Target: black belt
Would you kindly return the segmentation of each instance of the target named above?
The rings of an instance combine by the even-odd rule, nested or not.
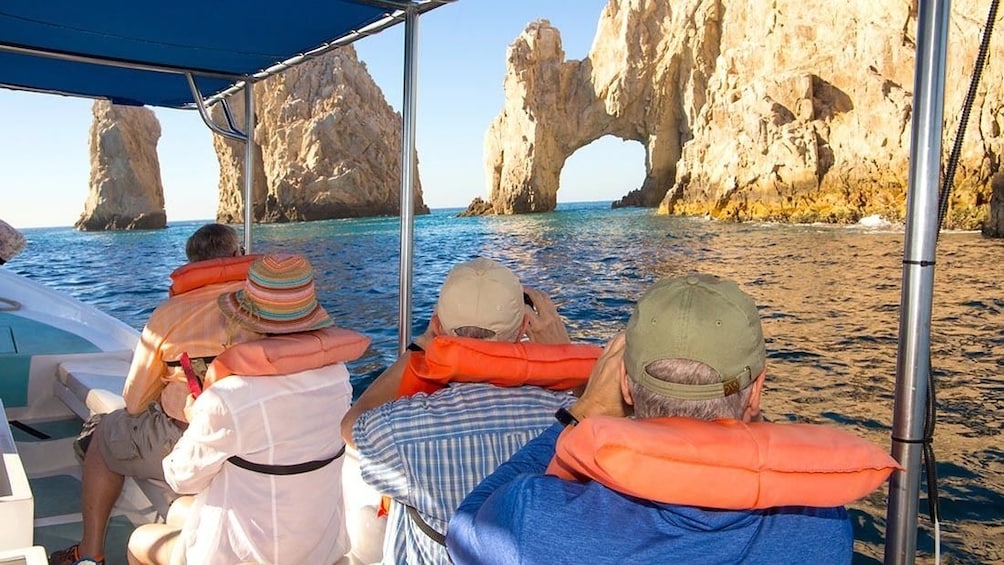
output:
[[[215,358],[215,356],[207,356],[205,357],[190,357],[191,361],[200,361],[204,362],[206,366],[211,364]],[[169,367],[181,367],[181,364],[180,360],[175,360],[173,361],[166,361],[165,364]]]
[[[255,463],[236,456],[228,457],[228,461],[238,467],[255,472],[271,475],[290,475],[306,473],[322,468],[342,456],[346,452],[345,444],[334,456],[329,458],[302,463],[289,465],[272,465]]]
[[[405,505],[408,515],[419,529],[428,537],[439,545],[446,546],[446,539],[445,535],[435,529],[424,520],[422,518],[417,509],[409,505]]]

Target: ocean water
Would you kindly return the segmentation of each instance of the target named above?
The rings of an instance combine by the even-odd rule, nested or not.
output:
[[[665,277],[699,270],[736,279],[760,304],[769,355],[764,410],[771,419],[838,425],[887,447],[892,419],[903,247],[903,228],[876,226],[841,227],[719,223],[700,219],[658,216],[648,209],[611,210],[608,203],[561,204],[557,212],[509,217],[456,218],[456,210],[438,210],[415,221],[414,332],[423,331],[445,273],[456,263],[479,255],[496,259],[515,269],[525,284],[549,292],[566,321],[573,340],[601,343],[625,326],[634,302],[652,282]],[[932,324],[932,365],[937,384],[938,421],[934,439],[942,515],[942,551],[947,563],[1004,563],[1004,330],[1004,241],[983,239],[976,233],[944,233],[939,242]],[[255,226],[255,250],[304,253],[315,266],[320,301],[339,324],[372,336],[373,346],[363,358],[349,366],[358,392],[396,356],[398,293],[399,221],[393,217]],[[139,328],[165,295],[170,271],[184,262],[184,240],[203,222],[179,222],[159,231],[85,233],[66,228],[27,229],[28,248],[5,267],[67,292]],[[881,561],[886,493],[885,488],[852,506],[857,544],[855,562],[871,563]],[[921,517],[918,539],[922,562],[929,562],[934,540],[929,519]]]

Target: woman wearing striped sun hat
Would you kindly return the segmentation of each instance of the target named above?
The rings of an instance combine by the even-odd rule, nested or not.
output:
[[[312,267],[305,257],[294,255],[264,255],[251,265],[243,289],[220,295],[216,303],[231,322],[271,337],[232,345],[212,362],[211,373],[221,361],[252,360],[230,365],[239,368],[208,384],[186,408],[190,424],[163,462],[166,482],[179,494],[196,494],[189,510],[167,524],[150,524],[137,529],[129,543],[130,562],[151,563],[183,562],[210,565],[238,563],[335,563],[350,550],[342,490],[342,458],[345,448],[337,430],[351,400],[349,373],[343,361],[360,357],[370,341],[362,335],[334,326],[332,319],[317,301]],[[354,352],[335,359],[327,354],[335,335],[355,334]],[[345,349],[332,345],[330,352]]]
[[[218,300],[219,306],[227,317],[247,328],[263,334],[286,334],[313,330],[333,326],[333,321],[316,299],[313,270],[308,260],[300,255],[266,255],[251,265],[244,288],[234,292],[221,295]]]

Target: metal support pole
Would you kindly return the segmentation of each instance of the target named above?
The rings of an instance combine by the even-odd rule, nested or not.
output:
[[[247,253],[252,253],[252,229],[254,204],[253,197],[254,170],[255,118],[253,91],[253,82],[246,80],[244,86],[245,118],[246,138],[245,143],[244,166],[244,247]]]
[[[414,178],[416,170],[415,156],[416,138],[418,51],[418,13],[414,7],[408,7],[405,17],[404,58],[404,76],[402,118],[400,217],[401,224],[400,257],[399,330],[399,354],[403,353],[411,340],[414,217],[413,194]]]
[[[192,94],[195,105],[205,125],[213,132],[226,138],[235,140],[243,143],[247,141],[247,136],[235,125],[226,99],[220,100],[227,122],[227,127],[224,128],[214,122],[212,118],[205,100],[195,81],[195,76],[191,73],[184,73]]]
[[[928,390],[931,321],[935,255],[938,230],[938,203],[941,168],[945,73],[950,6],[950,0],[920,0],[919,5],[906,227],[896,374],[895,403],[892,434],[892,454],[906,470],[894,472],[890,479],[885,554],[885,564],[913,563],[916,555],[917,526],[926,401]]]

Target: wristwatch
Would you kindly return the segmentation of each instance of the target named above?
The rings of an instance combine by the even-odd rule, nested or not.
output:
[[[562,424],[567,427],[571,426],[573,427],[577,425],[579,421],[574,415],[565,408],[561,406],[555,413],[555,418]]]

